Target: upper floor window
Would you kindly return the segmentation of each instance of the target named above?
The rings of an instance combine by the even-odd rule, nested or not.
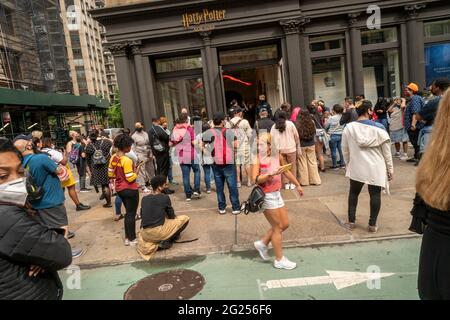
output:
[[[424,29],[425,37],[429,37],[446,35],[450,35],[450,19],[448,20],[442,20],[438,21],[426,22],[424,24]]]
[[[333,34],[335,35],[315,36],[311,36],[310,39],[310,45],[311,51],[318,51],[336,49],[344,48],[345,40],[345,35],[343,34]]]
[[[396,26],[391,28],[385,28],[378,30],[369,30],[361,31],[361,44],[364,45],[381,43],[390,42],[394,42],[398,40],[397,30]]]
[[[197,55],[191,55],[193,56],[174,57],[170,58],[156,59],[155,63],[156,65],[156,73],[174,72],[178,71],[195,69],[202,68],[202,61],[201,56]]]

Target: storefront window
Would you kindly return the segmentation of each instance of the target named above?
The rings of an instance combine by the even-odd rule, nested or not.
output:
[[[397,33],[397,29],[394,27],[391,28],[387,28],[378,30],[370,30],[362,31],[361,34],[361,44],[364,45],[389,42],[394,42],[398,40]]]
[[[424,29],[425,37],[439,36],[446,35],[450,35],[450,18],[449,20],[445,20],[429,22],[424,23]]]
[[[168,120],[168,124],[169,128],[173,128],[175,121],[178,116],[182,108],[187,108],[191,116],[196,114],[201,116],[205,121],[207,118],[207,114],[205,106],[204,89],[202,78],[196,78],[192,79],[181,79],[165,81],[158,81],[158,90],[163,106],[165,115]]]
[[[269,45],[267,46],[263,46],[251,48],[233,50],[223,51],[219,53],[220,60],[220,64],[222,65],[237,64],[257,61],[270,60],[278,58],[278,50],[277,45]]]
[[[438,44],[426,46],[425,51],[426,78],[426,82],[428,86],[431,85],[432,81],[438,78],[445,77],[450,79],[450,43],[445,43],[443,44]]]
[[[174,72],[179,71],[197,69],[202,68],[202,61],[201,56],[197,55],[192,56],[176,57],[155,60],[156,68],[156,73]]]
[[[363,53],[364,81],[364,90],[366,98],[374,103],[375,103],[378,97],[396,97],[401,95],[400,80],[399,58],[398,49],[388,49],[390,50]]]
[[[310,45],[311,51],[318,51],[334,49],[344,48],[345,38],[344,34],[337,34],[333,35],[319,36],[310,37]]]
[[[326,106],[331,107],[335,104],[342,104],[346,94],[345,64],[344,57],[334,57],[330,58],[314,59],[312,61],[314,86],[316,99],[320,99],[325,101]]]

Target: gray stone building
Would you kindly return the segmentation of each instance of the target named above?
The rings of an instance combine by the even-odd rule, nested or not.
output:
[[[106,27],[109,48],[114,56],[126,126],[131,127],[138,118],[149,124],[153,116],[166,115],[171,124],[183,107],[189,107],[191,112],[197,112],[209,119],[216,110],[224,110],[232,98],[251,106],[259,94],[265,93],[271,106],[278,107],[284,100],[303,107],[314,98],[325,100],[328,106],[342,102],[344,97],[365,94],[366,98],[374,100],[380,97],[393,97],[402,95],[402,86],[410,82],[417,82],[422,89],[436,76],[450,76],[450,2],[443,0],[414,1],[408,0],[387,0],[375,2],[380,7],[372,7],[373,1],[349,0],[280,0],[276,1],[258,0],[223,1],[205,0],[195,1],[161,0],[149,1],[111,0],[101,9],[93,10],[91,15]]]

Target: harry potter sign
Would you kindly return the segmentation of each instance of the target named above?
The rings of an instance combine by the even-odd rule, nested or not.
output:
[[[187,13],[182,16],[182,22],[185,29],[189,29],[190,26],[197,26],[203,24],[207,24],[212,22],[216,22],[223,21],[226,16],[226,10],[211,10],[205,9],[200,12],[191,13]]]

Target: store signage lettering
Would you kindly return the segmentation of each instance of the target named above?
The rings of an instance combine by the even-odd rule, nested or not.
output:
[[[213,22],[217,22],[225,20],[226,14],[226,10],[211,10],[205,9],[200,12],[191,13],[187,13],[182,16],[182,20],[184,28],[187,29],[192,26],[196,26]]]

